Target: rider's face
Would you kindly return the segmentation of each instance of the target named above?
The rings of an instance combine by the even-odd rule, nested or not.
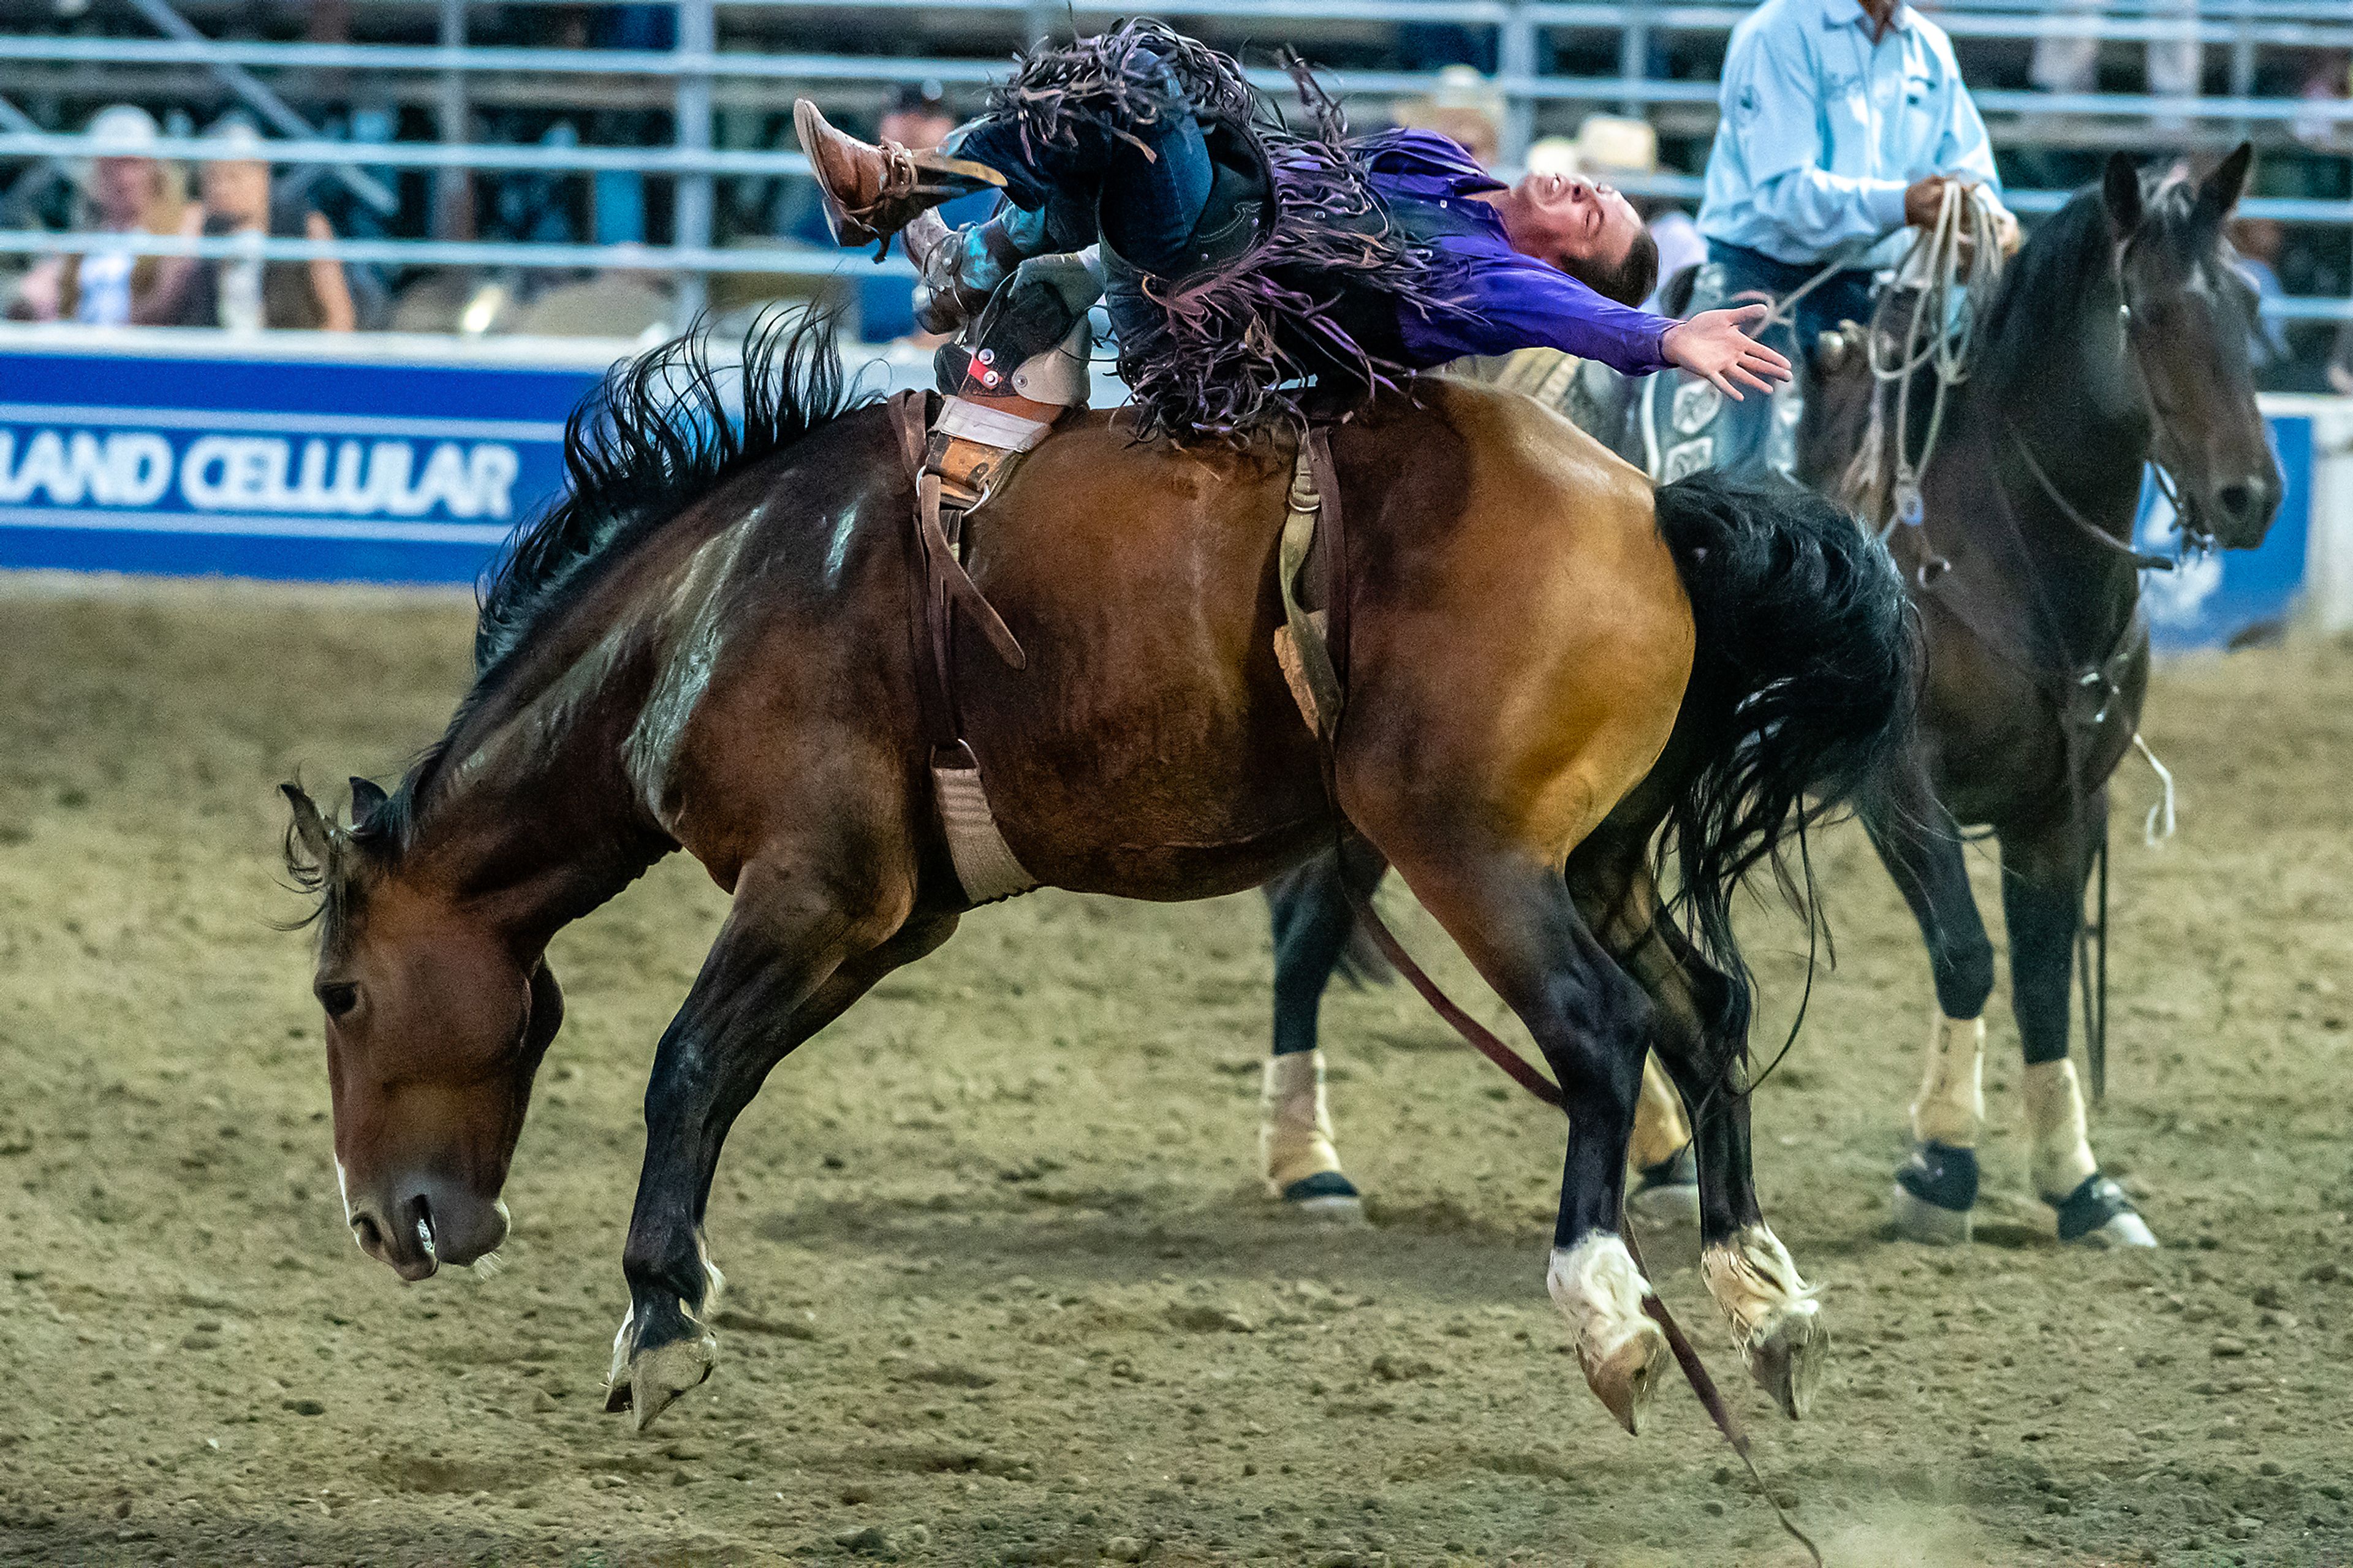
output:
[[[1575,174],[1531,173],[1514,190],[1517,221],[1511,224],[1511,238],[1515,249],[1557,266],[1576,263],[1612,269],[1623,263],[1644,226],[1629,201],[1614,188]]]

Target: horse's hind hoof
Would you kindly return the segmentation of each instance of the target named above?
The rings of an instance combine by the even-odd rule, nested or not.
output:
[[[1975,1151],[1933,1142],[1918,1144],[1909,1160],[1897,1171],[1893,1196],[1894,1220],[1897,1234],[1904,1238],[1929,1245],[1958,1245],[1969,1242],[1972,1232],[1971,1212],[1978,1193],[1979,1174]]]
[[[1366,1219],[1361,1194],[1345,1175],[1337,1172],[1321,1172],[1293,1183],[1281,1194],[1285,1211],[1316,1223],[1344,1226],[1362,1225]]]
[[[2156,1248],[2158,1242],[2126,1194],[2111,1178],[2094,1173],[2064,1198],[2043,1197],[2056,1214],[2058,1236],[2063,1243],[2095,1248],[2127,1247]]]
[[[1968,1244],[1972,1239],[1972,1214],[1970,1210],[1951,1211],[1916,1196],[1898,1184],[1892,1192],[1893,1216],[1895,1232],[1901,1238],[1930,1246],[1954,1246]]]
[[[1829,1334],[1820,1319],[1818,1301],[1810,1300],[1796,1303],[1775,1319],[1760,1325],[1757,1337],[1742,1348],[1751,1376],[1790,1420],[1800,1420],[1809,1414],[1820,1371],[1828,1357]]]
[[[1579,1357],[1589,1388],[1630,1435],[1638,1435],[1671,1353],[1666,1338],[1656,1323],[1646,1317],[1627,1323],[1623,1335],[1613,1345],[1589,1352],[1580,1343]]]
[[[1630,1218],[1641,1223],[1645,1230],[1696,1230],[1700,1223],[1700,1195],[1695,1162],[1688,1143],[1667,1160],[1640,1170],[1635,1186],[1627,1195],[1623,1204]]]

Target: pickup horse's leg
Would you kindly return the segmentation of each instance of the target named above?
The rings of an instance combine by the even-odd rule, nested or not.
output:
[[[1751,1374],[1793,1420],[1805,1415],[1829,1340],[1820,1322],[1818,1300],[1761,1215],[1754,1183],[1745,1059],[1751,1002],[1746,984],[1709,964],[1664,908],[1646,862],[1647,833],[1605,826],[1581,846],[1569,861],[1568,879],[1584,917],[1612,956],[1653,1002],[1651,1047],[1695,1115],[1694,1138],[1699,1170],[1703,1274]]]
[[[1979,1182],[1976,1147],[1985,1117],[1981,1083],[1983,1009],[1994,981],[1993,950],[1972,891],[1957,828],[1923,785],[1908,798],[1865,807],[1862,821],[1918,922],[1930,953],[1936,1000],[1921,1088],[1910,1112],[1915,1152],[1895,1176],[1894,1210],[1897,1229],[1911,1239],[1933,1243],[1966,1242]]]
[[[2084,893],[2095,847],[2105,837],[2108,803],[2105,786],[2087,798],[2077,818],[2062,817],[2034,831],[2001,833],[2004,908],[2010,944],[2012,999],[2025,1058],[2024,1096],[2035,1191],[2056,1211],[2061,1240],[2096,1246],[2155,1247],[2156,1239],[2122,1189],[2101,1173],[2088,1143],[2084,1100],[2069,1054],[2072,974]]]
[[[720,1280],[704,1249],[702,1228],[710,1187],[725,1133],[778,1060],[837,1016],[883,975],[938,946],[955,929],[956,915],[926,913],[909,919],[912,892],[906,886],[844,896],[845,882],[809,866],[755,862],[743,871],[729,916],[688,999],[660,1040],[646,1094],[646,1158],[623,1258],[632,1305],[616,1339],[607,1408],[632,1408],[640,1431],[675,1398],[708,1377],[717,1349],[710,1321]]]
[[[1272,1194],[1304,1213],[1345,1219],[1362,1215],[1361,1197],[1344,1172],[1334,1144],[1324,1085],[1324,1059],[1317,1047],[1318,1013],[1323,994],[1354,929],[1355,919],[1344,879],[1369,895],[1386,871],[1386,863],[1371,847],[1352,836],[1339,850],[1320,855],[1267,887],[1273,929],[1275,968],[1272,1052],[1265,1068],[1261,1122],[1261,1169]]]

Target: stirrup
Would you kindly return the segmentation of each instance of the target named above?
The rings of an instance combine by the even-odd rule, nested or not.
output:
[[[805,99],[795,100],[796,136],[811,166],[829,234],[845,249],[876,242],[878,262],[887,252],[890,238],[928,210],[966,194],[1005,186],[1004,175],[984,164],[931,151],[912,150],[886,139],[878,145],[862,142],[830,126],[814,103]],[[828,152],[837,161],[879,158],[875,195],[854,205],[829,176]]]

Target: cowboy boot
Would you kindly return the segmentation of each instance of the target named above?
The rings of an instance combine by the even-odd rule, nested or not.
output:
[[[886,140],[878,146],[859,141],[831,127],[813,103],[805,99],[795,101],[796,133],[817,182],[828,230],[845,249],[880,241],[877,260],[887,251],[889,239],[921,214],[959,195],[1005,185],[1004,176],[983,164],[929,151],[913,151]]]

